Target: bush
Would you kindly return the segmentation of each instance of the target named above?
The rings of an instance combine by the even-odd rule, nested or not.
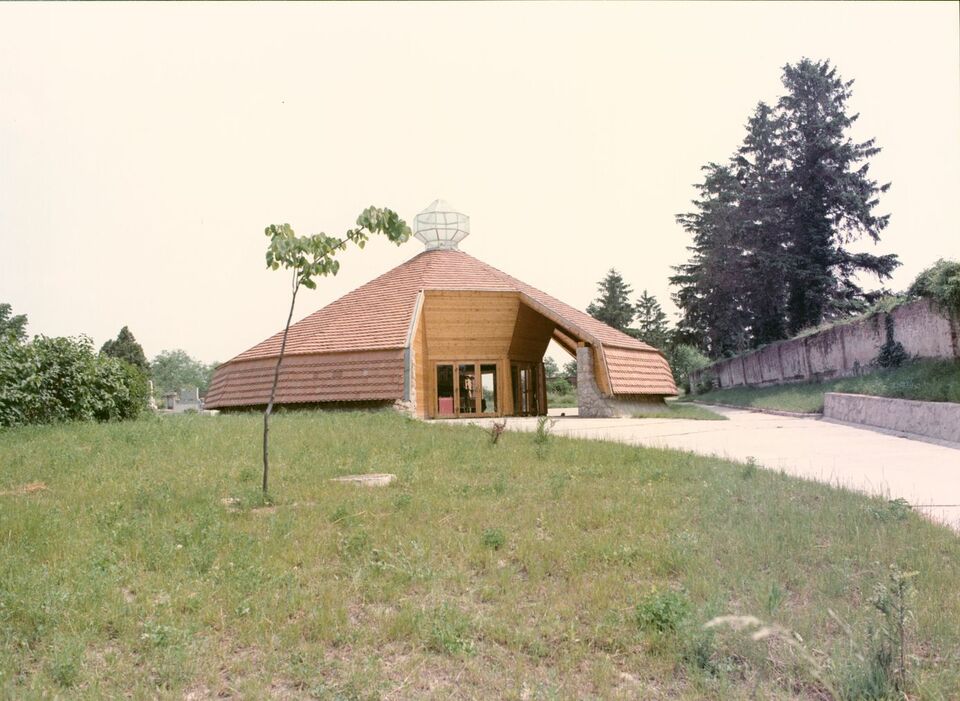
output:
[[[38,336],[28,343],[0,342],[0,426],[10,426],[80,420],[112,421],[136,417],[146,405],[148,390],[146,378],[142,372],[120,360],[95,354],[91,340],[87,337],[71,338],[64,337],[52,338]]]
[[[896,368],[901,366],[905,361],[909,360],[909,356],[901,343],[895,340],[894,333],[894,324],[892,316],[888,314],[885,319],[885,326],[886,338],[885,342],[881,347],[875,361],[877,365],[883,368]]]
[[[940,259],[932,266],[919,274],[908,290],[908,294],[912,296],[927,298],[956,313],[960,313],[960,262]]]
[[[573,388],[571,384],[567,379],[560,377],[548,380],[547,387],[548,392],[555,395],[566,395],[572,392]]]
[[[692,371],[699,370],[711,364],[710,359],[694,346],[683,344],[677,344],[667,348],[665,354],[671,368],[676,383],[678,387],[690,392],[689,376]]]

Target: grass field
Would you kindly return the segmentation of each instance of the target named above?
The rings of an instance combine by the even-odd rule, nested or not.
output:
[[[569,393],[564,394],[548,393],[547,396],[547,406],[550,408],[570,408],[579,406],[575,388]]]
[[[799,383],[759,388],[741,387],[717,390],[699,395],[689,395],[682,401],[699,401],[707,403],[724,404],[807,413],[818,413],[823,411],[823,397],[826,392],[842,392],[918,400],[960,402],[960,361],[916,361],[895,369],[881,370],[858,377],[843,378],[819,383]]]
[[[273,421],[273,505],[264,507],[258,494],[259,415],[167,417],[113,425],[81,424],[0,431],[0,695],[6,698],[480,698],[533,699],[604,698],[755,699],[897,698],[889,684],[884,618],[871,602],[893,566],[916,573],[906,630],[909,698],[960,698],[960,538],[901,505],[791,478],[750,465],[626,445],[506,433],[495,447],[479,427],[423,424],[395,414],[288,413]],[[753,642],[749,632],[702,626],[722,614],[749,614],[791,630]],[[398,480],[384,489],[333,483],[328,478],[358,472],[392,472]]]

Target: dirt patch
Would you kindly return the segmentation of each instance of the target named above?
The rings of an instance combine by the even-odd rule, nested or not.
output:
[[[44,482],[32,482],[15,488],[10,490],[0,491],[0,496],[17,496],[31,494],[49,489]]]

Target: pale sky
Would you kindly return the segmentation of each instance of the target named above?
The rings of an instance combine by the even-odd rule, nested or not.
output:
[[[876,139],[884,151],[871,162],[874,177],[894,184],[879,207],[893,218],[876,252],[897,252],[904,263],[888,286],[899,290],[938,257],[960,257],[957,207],[960,184],[960,28],[957,3],[731,4],[727,3],[335,4],[0,4],[0,299],[29,316],[31,334],[90,335],[98,346],[128,324],[149,356],[178,347],[205,361],[226,360],[282,328],[288,304],[288,276],[264,269],[265,225],[288,222],[300,233],[341,233],[367,204],[393,207],[408,220],[437,197],[471,216],[472,233],[461,249],[579,308],[586,308],[606,270],[615,265],[638,293],[645,287],[672,313],[667,279],[690,243],[673,216],[688,209],[703,163],[726,160],[742,139],[744,123],[757,101],[777,99],[782,65],[805,57],[833,60],[843,77],[856,79],[852,109],[862,113],[853,136]],[[299,296],[298,319],[423,250],[413,239],[398,249],[381,240],[342,257],[343,272]]]

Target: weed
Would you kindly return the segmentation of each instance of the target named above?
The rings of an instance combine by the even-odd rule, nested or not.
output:
[[[882,521],[902,521],[907,519],[913,508],[905,498],[897,498],[897,499],[889,500],[881,505],[871,504],[869,510],[875,519]]]
[[[507,426],[507,421],[505,418],[503,421],[499,422],[494,421],[489,429],[489,433],[491,441],[491,445],[496,445],[498,442],[501,436],[505,431]]]
[[[488,528],[483,531],[481,538],[481,541],[484,546],[493,550],[498,550],[504,546],[506,542],[506,536],[500,529],[492,528]]]
[[[881,623],[874,631],[872,657],[875,668],[879,670],[897,692],[902,692],[906,689],[907,679],[907,626],[915,619],[912,605],[916,594],[911,581],[919,572],[904,572],[895,566],[891,566],[888,581],[877,584],[870,599],[870,603],[881,615]]]
[[[635,620],[641,630],[663,634],[677,631],[687,619],[690,613],[690,601],[683,592],[671,590],[660,591],[655,588],[636,605],[635,614]]]
[[[774,582],[768,587],[765,604],[765,608],[768,615],[773,615],[780,608],[786,597],[784,590],[780,587],[778,583]]]
[[[470,637],[471,625],[467,617],[454,607],[445,604],[429,614],[427,625],[427,647],[432,651],[450,655],[469,654],[474,651],[474,644]]]
[[[80,675],[82,655],[82,647],[71,641],[56,646],[47,664],[48,673],[55,683],[62,688],[70,688],[76,684]]]
[[[746,480],[754,477],[757,472],[757,463],[756,458],[748,455],[746,463],[741,470],[741,477]]]
[[[547,416],[538,417],[536,430],[534,436],[534,441],[538,458],[542,461],[545,456],[548,443],[551,437],[551,430],[556,422]]]

